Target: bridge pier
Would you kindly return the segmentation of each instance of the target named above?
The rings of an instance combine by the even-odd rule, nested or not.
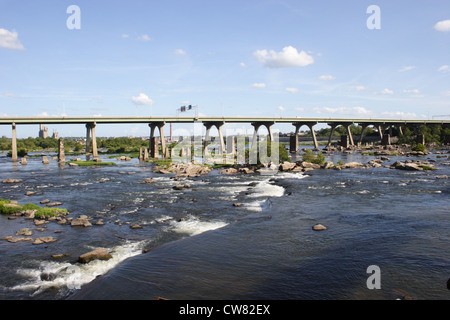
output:
[[[351,130],[351,124],[347,124],[346,127],[349,139],[349,142],[351,146],[354,146],[355,145],[354,142]]]
[[[361,134],[359,138],[359,144],[362,144],[363,137],[366,129],[368,128],[368,124],[362,124],[361,127],[362,127]]]
[[[316,125],[311,123],[293,122],[295,123],[291,123],[295,126],[295,140],[297,141],[293,141],[294,145],[297,145],[297,148],[295,152],[297,152],[298,148],[298,133],[300,128],[304,125],[308,126],[310,130],[311,136],[313,140],[314,146],[314,147],[317,151],[319,148],[319,147],[315,132],[313,128],[314,125]],[[292,149],[291,152],[293,152]]]
[[[251,148],[256,147],[257,143],[257,134],[259,129],[263,124],[267,129],[269,134],[269,138],[272,142],[274,138],[273,135],[273,133],[271,127],[275,122],[271,121],[266,121],[262,122],[252,122],[251,124],[254,128],[254,132],[252,141]]]
[[[150,157],[155,158],[159,157],[158,146],[158,142],[156,137],[155,136],[155,130],[157,126],[160,134],[160,138],[162,149],[163,156],[164,154],[166,146],[165,145],[165,138],[163,130],[163,128],[166,122],[164,121],[162,122],[153,122],[149,124],[150,130],[150,146],[149,144],[150,150]]]
[[[327,147],[331,146],[331,142],[333,134],[335,130],[338,125],[336,124],[332,124],[328,123],[328,124],[331,128],[331,130],[327,145]]]
[[[18,161],[17,149],[17,145],[16,128],[16,124],[14,123],[12,123],[12,151],[11,149],[12,155],[12,161],[14,162]]]
[[[86,126],[86,156],[88,157],[90,152],[91,142],[91,136],[92,138],[92,150],[93,160],[95,160],[98,158],[98,154],[96,136],[95,130],[96,124],[95,122],[91,123],[87,123]]]
[[[203,152],[204,150],[204,155],[208,155],[208,146],[210,135],[210,130],[213,125],[217,128],[219,134],[220,146],[219,152],[222,154],[226,153],[225,143],[224,140],[222,128],[225,122],[224,121],[220,121],[218,122],[204,122],[203,124],[206,128],[206,132],[205,136],[204,147]]]

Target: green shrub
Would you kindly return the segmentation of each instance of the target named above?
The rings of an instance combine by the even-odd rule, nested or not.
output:
[[[323,165],[325,162],[325,156],[320,151],[316,156],[310,149],[306,149],[305,153],[303,154],[302,159],[303,161],[310,162],[316,164]]]
[[[415,145],[412,149],[414,151],[421,152],[425,152],[427,151],[425,146],[423,144],[419,143]]]
[[[19,205],[16,207],[10,207],[3,205],[11,203],[10,200],[0,199],[0,214],[10,215],[20,211],[31,210],[37,210],[35,213],[35,218],[45,218],[54,217],[61,213],[67,213],[67,209],[41,207],[35,204],[30,203],[23,205]]]

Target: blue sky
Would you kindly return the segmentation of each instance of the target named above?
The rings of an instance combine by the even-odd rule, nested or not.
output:
[[[46,1],[0,0],[0,116],[175,116],[180,105],[197,104],[199,115],[222,116],[274,116],[427,119],[450,113],[450,0],[421,1],[347,1],[258,1],[254,0],[114,1]],[[97,127],[97,136],[149,135],[149,126],[103,125]],[[84,126],[49,126],[49,131],[57,130],[61,136],[81,136],[85,134]],[[69,29],[66,23],[71,14],[66,11],[71,4],[80,7],[80,29]],[[366,11],[371,4],[380,8],[380,29],[369,29],[366,22],[373,14]],[[18,138],[38,135],[38,126],[19,126]],[[11,136],[11,127],[0,127],[0,135]],[[288,124],[277,128],[288,133],[293,127]]]

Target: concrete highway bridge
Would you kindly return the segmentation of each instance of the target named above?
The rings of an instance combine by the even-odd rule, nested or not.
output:
[[[331,127],[331,132],[327,143],[330,144],[333,133],[336,127],[343,126],[347,129],[349,144],[353,145],[355,144],[350,128],[352,124],[358,125],[362,127],[362,132],[358,141],[361,142],[364,136],[364,132],[369,126],[373,126],[379,133],[382,139],[385,130],[394,126],[400,129],[405,126],[437,125],[450,126],[450,120],[411,120],[387,119],[330,118],[277,117],[180,117],[175,117],[0,117],[0,125],[11,125],[12,129],[12,160],[17,161],[17,152],[16,131],[18,125],[43,124],[81,124],[86,126],[86,153],[89,153],[92,143],[92,154],[94,159],[98,158],[95,129],[97,124],[134,124],[141,123],[148,124],[150,128],[150,151],[153,156],[158,147],[158,140],[155,136],[156,127],[159,131],[160,139],[163,153],[165,149],[165,138],[163,129],[166,123],[202,123],[206,128],[205,142],[209,139],[210,130],[214,125],[218,130],[221,149],[225,153],[225,143],[222,128],[225,123],[250,123],[254,128],[252,144],[253,146],[257,140],[258,129],[262,126],[266,127],[269,133],[269,137],[273,140],[272,125],[290,123],[295,127],[294,141],[291,140],[291,149],[298,150],[298,134],[301,127],[306,125],[309,128],[315,148],[319,147],[313,127],[318,124],[325,124]]]

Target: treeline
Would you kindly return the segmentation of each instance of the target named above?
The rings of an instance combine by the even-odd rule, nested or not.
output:
[[[24,139],[17,139],[17,150],[24,150],[28,152],[33,151],[45,150],[58,149],[59,143],[57,139],[51,137],[43,138],[32,138],[31,137]],[[79,151],[83,149],[83,146],[74,138],[68,138],[64,140],[65,149],[70,149],[74,151]],[[12,146],[11,139],[4,136],[0,140],[0,150],[11,150]]]
[[[398,143],[401,144],[409,144],[414,143],[416,137],[418,133],[424,135],[425,141],[427,143],[438,143],[436,144],[448,143],[450,135],[450,128],[446,128],[441,125],[437,125],[429,126],[421,125],[417,130],[417,132],[414,131],[414,128],[409,127],[403,128],[403,134],[400,133]]]
[[[412,126],[402,126],[402,130],[394,126],[391,129],[392,136],[399,137],[398,144],[410,144],[415,142],[416,134],[420,134],[424,135],[426,143],[446,143],[448,138],[446,137],[450,136],[450,128],[446,128],[441,125],[432,125],[432,126],[422,125],[416,128]],[[343,126],[339,126],[334,130],[333,136],[336,137],[347,134],[347,129]],[[316,131],[316,136],[329,136],[331,132],[331,128],[324,128]],[[352,135],[360,135],[362,131],[362,127],[357,125],[351,125],[350,128]],[[364,133],[364,136],[375,136],[380,134],[371,127],[367,127]]]
[[[149,148],[149,140],[141,140],[140,138],[120,137],[115,138],[97,138],[97,148],[104,148],[108,150],[107,154],[108,153],[120,153],[135,152],[139,152],[139,148],[144,147]]]

